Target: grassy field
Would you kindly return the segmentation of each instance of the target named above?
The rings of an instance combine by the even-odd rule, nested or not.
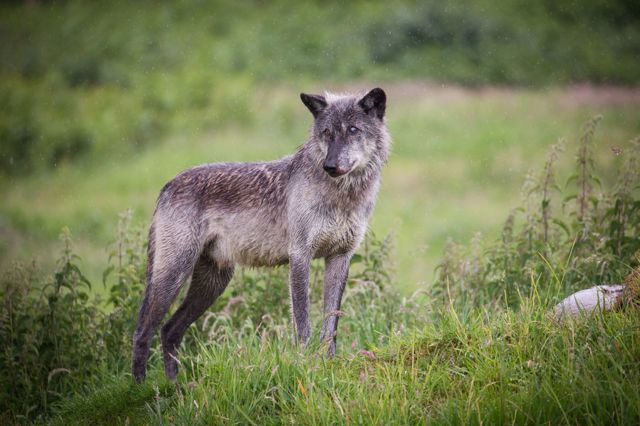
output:
[[[629,139],[640,133],[640,93],[635,89],[578,87],[537,91],[497,88],[467,89],[456,86],[439,86],[415,82],[392,82],[381,85],[389,91],[388,124],[394,141],[392,156],[384,172],[383,185],[371,225],[377,235],[395,234],[398,284],[403,291],[412,291],[432,281],[434,270],[447,238],[466,243],[477,231],[495,237],[509,210],[519,203],[521,186],[529,169],[536,166],[539,174],[549,146],[562,136],[567,139],[567,152],[561,157],[559,182],[563,184],[574,161],[573,154],[582,124],[597,113],[605,116],[595,138],[596,159],[603,170],[614,171],[625,157],[614,155],[615,148],[627,149]],[[28,260],[34,255],[45,269],[51,266],[58,243],[57,237],[64,225],[70,227],[90,278],[96,280],[104,267],[107,246],[114,237],[118,213],[132,207],[136,222],[146,225],[150,218],[158,191],[166,181],[183,169],[205,162],[228,161],[260,161],[278,158],[291,152],[305,140],[312,119],[296,95],[300,91],[319,91],[329,87],[335,90],[367,88],[374,83],[360,82],[334,87],[327,83],[259,89],[251,98],[249,107],[265,111],[243,125],[220,126],[212,130],[174,134],[139,153],[108,156],[92,161],[59,165],[56,169],[23,178],[5,178],[1,186],[4,201],[0,207],[0,221],[2,265],[5,269],[14,259]]]
[[[620,311],[558,319],[551,310],[565,289],[563,265],[552,264],[554,279],[532,280],[529,292],[519,294],[515,310],[504,305],[445,302],[418,293],[406,298],[398,295],[388,272],[392,260],[385,242],[368,240],[368,255],[355,264],[342,306],[338,357],[327,359],[316,332],[305,349],[291,344],[285,269],[239,276],[225,295],[189,330],[179,354],[180,368],[177,385],[165,381],[158,343],[153,344],[147,380],[140,386],[133,383],[129,368],[130,338],[144,273],[143,240],[123,227],[108,293],[115,310],[107,314],[102,304],[93,302],[72,251],[64,252],[54,278],[44,289],[27,269],[12,278],[2,277],[6,313],[0,319],[0,338],[8,343],[1,354],[6,369],[0,379],[0,420],[19,423],[36,420],[51,424],[353,424],[570,424],[619,425],[636,424],[640,419],[638,360],[640,356],[639,326],[640,269],[627,278],[628,288]],[[316,331],[321,319],[319,268],[313,268],[311,289],[312,315]]]
[[[356,344],[336,359],[326,360],[317,347],[301,352],[290,345],[274,339],[232,338],[222,344],[198,342],[195,353],[183,355],[178,387],[166,382],[159,367],[143,386],[133,385],[128,374],[121,372],[100,378],[97,385],[89,385],[82,394],[62,403],[53,424],[290,424],[550,424],[630,425],[640,421],[640,375],[636,367],[640,354],[638,335],[640,316],[637,311],[585,318],[560,324],[550,321],[543,302],[533,297],[524,301],[519,312],[486,313],[479,311],[461,319],[452,311],[441,313],[437,320],[400,338],[382,335],[379,344],[365,351]],[[363,328],[369,326],[366,320],[357,325]]]

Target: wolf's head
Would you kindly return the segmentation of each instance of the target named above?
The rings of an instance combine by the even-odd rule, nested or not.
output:
[[[323,95],[300,94],[301,99],[314,116],[314,123],[312,129],[312,136],[308,143],[314,159],[332,177],[336,178],[354,172],[364,170],[373,166],[380,167],[386,160],[388,152],[389,138],[384,121],[386,102],[385,92],[379,88],[375,88],[363,96],[341,95],[328,94]]]

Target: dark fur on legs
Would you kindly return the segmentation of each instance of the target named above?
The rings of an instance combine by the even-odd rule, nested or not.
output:
[[[175,380],[178,370],[178,363],[176,357],[177,350],[188,327],[200,317],[215,301],[223,292],[226,288],[233,275],[233,267],[218,268],[205,253],[201,255],[194,269],[191,283],[186,296],[183,302],[176,312],[162,328],[161,337],[166,376],[171,380]]]
[[[346,284],[351,255],[347,254],[339,254],[325,259],[325,275],[324,298],[324,320],[321,335],[321,341],[328,344],[327,355],[331,356],[335,355],[336,350],[337,332],[342,297]]]
[[[137,328],[134,335],[133,346],[132,372],[136,381],[141,382],[144,378],[146,374],[146,367],[151,341],[161,322],[179,292],[183,275],[177,270],[162,277],[157,281],[165,281],[161,287],[171,289],[162,296],[157,295],[155,286],[147,286],[145,293],[144,299],[141,306]]]
[[[167,239],[158,241],[157,230],[153,225],[150,231],[148,251],[147,280],[144,296],[140,309],[138,323],[133,339],[132,372],[136,381],[141,382],[145,377],[151,341],[164,317],[179,293],[183,282],[193,273],[198,247],[194,244],[195,238],[188,236],[195,234],[195,229],[188,227],[178,227],[178,230],[188,237],[168,240],[173,243],[167,250]]]

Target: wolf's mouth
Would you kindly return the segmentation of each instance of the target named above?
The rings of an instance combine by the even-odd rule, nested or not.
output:
[[[348,168],[334,167],[325,165],[323,168],[332,178],[336,178],[347,174],[353,170],[355,162],[352,162],[349,166]]]

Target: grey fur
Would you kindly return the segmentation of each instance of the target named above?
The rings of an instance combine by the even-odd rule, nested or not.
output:
[[[191,275],[191,283],[184,302],[170,320],[163,326],[161,334],[166,375],[174,380],[177,373],[176,352],[186,330],[215,300],[225,289],[232,276],[234,265],[261,266],[290,265],[290,291],[293,324],[297,341],[305,344],[310,335],[308,283],[311,258],[325,257],[324,309],[325,313],[321,337],[328,345],[328,355],[334,355],[339,311],[352,254],[362,240],[379,186],[381,169],[388,157],[390,139],[384,123],[386,96],[382,89],[374,89],[363,96],[311,95],[301,94],[301,99],[315,117],[310,138],[295,154],[276,161],[261,163],[223,163],[202,165],[183,172],[167,183],[160,193],[149,234],[147,282],[133,343],[133,374],[137,382],[144,380],[150,342],[185,280]]]

